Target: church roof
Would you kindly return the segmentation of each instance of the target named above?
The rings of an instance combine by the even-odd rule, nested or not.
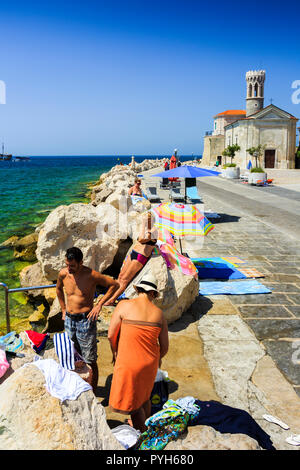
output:
[[[246,111],[244,110],[228,110],[218,114],[215,116],[213,117],[215,118],[223,116],[246,116]]]
[[[288,119],[292,119],[298,121],[298,119],[294,116],[278,107],[272,104],[269,105],[259,110],[248,117],[238,119],[235,121],[231,123],[224,126],[226,128],[232,125],[241,120],[254,120],[256,119],[258,114],[270,108],[271,109],[276,109],[285,113],[288,115]]]

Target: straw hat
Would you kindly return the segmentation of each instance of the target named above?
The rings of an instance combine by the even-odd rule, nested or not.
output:
[[[155,291],[159,296],[159,293],[157,289],[157,281],[155,277],[150,273],[146,274],[145,274],[138,284],[133,286],[135,289],[136,290],[138,289],[136,288],[141,288],[147,292],[151,291]]]

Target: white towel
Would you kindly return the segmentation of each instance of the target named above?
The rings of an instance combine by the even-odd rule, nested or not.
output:
[[[53,359],[46,359],[42,360],[40,359],[24,365],[26,366],[33,364],[41,370],[45,377],[46,383],[45,385],[48,392],[53,396],[63,401],[66,400],[76,400],[81,393],[92,389],[91,385],[84,381],[77,373],[64,368]]]
[[[62,333],[58,333],[54,335],[53,339],[56,353],[58,357],[61,366],[67,369],[73,370],[75,369],[74,354],[74,343],[68,336],[67,332]]]

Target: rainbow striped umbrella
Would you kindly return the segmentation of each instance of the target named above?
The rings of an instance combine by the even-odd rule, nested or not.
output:
[[[171,203],[162,203],[151,210],[155,217],[155,225],[161,230],[165,229],[174,235],[179,237],[186,236],[206,236],[214,227],[208,219],[193,205],[188,205],[177,203]]]

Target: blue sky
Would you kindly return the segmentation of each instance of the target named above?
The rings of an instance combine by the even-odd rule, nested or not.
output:
[[[300,79],[299,38],[299,2],[288,0],[284,3],[275,1],[228,2],[173,1],[95,1],[31,2],[0,2],[1,34],[0,49],[1,65],[0,79],[6,83],[6,104],[0,104],[0,140],[5,142],[6,150],[16,155],[68,155],[169,154],[177,147],[181,154],[202,154],[204,132],[212,129],[213,117],[216,113],[229,109],[245,109],[245,74],[248,69],[266,69],[265,106],[273,99],[273,103],[300,118],[300,104],[292,104],[292,82]]]

